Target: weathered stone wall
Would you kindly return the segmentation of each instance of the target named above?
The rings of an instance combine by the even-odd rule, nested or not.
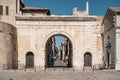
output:
[[[104,48],[103,46],[104,50],[104,64],[107,65],[108,63],[107,64],[108,59],[107,54],[107,46],[108,40],[111,45],[110,50],[110,54],[109,61],[110,59],[110,64],[114,66],[112,68],[115,68],[114,64],[115,66],[116,60],[116,32],[115,27],[114,27],[110,29],[110,31],[104,33],[104,42],[103,40]]]
[[[15,68],[15,65],[17,65],[17,38],[16,33],[17,35],[16,28],[15,27],[11,25],[6,23],[0,22],[0,69],[1,69]]]
[[[107,15],[106,14],[104,19],[103,22],[105,22],[103,23],[105,27],[104,27],[104,30],[105,32],[109,31],[113,26],[114,25],[114,17],[115,15],[113,11],[111,11],[110,10],[107,12]],[[105,24],[104,23],[105,23]]]
[[[41,16],[41,19],[46,19],[44,20],[38,20],[35,18],[22,17],[18,19],[17,18],[16,25],[18,33],[18,63],[19,69],[23,69],[26,64],[26,59],[25,57],[27,52],[30,51],[34,53],[35,68],[36,67],[40,69],[44,69],[45,67],[45,45],[48,39],[52,36],[58,34],[63,35],[70,39],[71,43],[72,41],[73,51],[73,68],[82,70],[84,65],[84,54],[87,52],[91,53],[92,57],[92,66],[95,65],[97,66],[102,64],[102,41],[100,33],[101,25],[99,21],[93,20],[89,18],[90,21],[84,21],[70,20],[75,18],[74,17],[69,19],[68,19],[69,17],[64,18],[62,17],[61,16],[59,20],[59,17],[54,18],[58,20],[52,20],[53,18],[51,17],[52,18],[48,20],[48,18],[42,18]],[[78,18],[83,20],[85,20],[82,18]],[[93,18],[96,19],[96,17]],[[66,21],[63,21],[64,19]],[[61,20],[62,18],[63,20]],[[69,20],[66,20],[67,19]]]

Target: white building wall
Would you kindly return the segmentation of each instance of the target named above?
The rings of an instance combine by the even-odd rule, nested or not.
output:
[[[120,15],[116,15],[116,26],[120,26]]]
[[[120,70],[120,29],[116,29],[116,70]]]

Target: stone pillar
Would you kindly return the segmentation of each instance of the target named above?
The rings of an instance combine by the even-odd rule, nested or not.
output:
[[[77,16],[78,11],[77,13],[77,7],[74,7],[73,10],[73,16]]]

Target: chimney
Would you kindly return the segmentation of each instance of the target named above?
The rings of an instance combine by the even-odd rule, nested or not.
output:
[[[89,15],[89,4],[87,0],[86,3],[86,14]]]
[[[74,7],[73,10],[73,14],[74,16],[77,15],[77,7]]]

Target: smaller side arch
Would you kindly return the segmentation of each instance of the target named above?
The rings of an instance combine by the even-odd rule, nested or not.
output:
[[[34,56],[33,52],[27,52],[26,55],[26,68],[33,68],[34,66]]]
[[[84,66],[92,66],[92,54],[90,52],[86,52],[84,55]]]

